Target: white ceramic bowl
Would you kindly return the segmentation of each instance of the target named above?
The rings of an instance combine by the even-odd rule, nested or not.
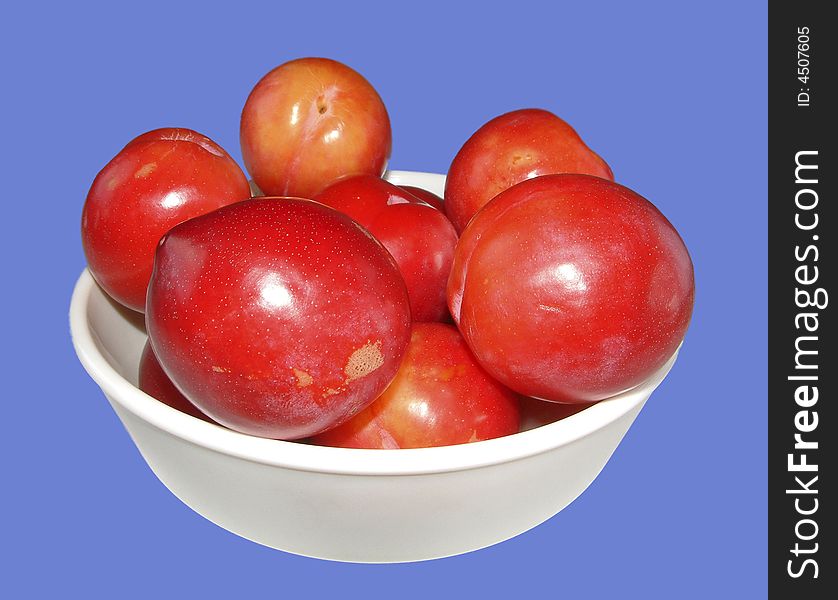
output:
[[[123,309],[109,300],[85,270],[76,284],[69,313],[74,347],[87,372],[98,383],[152,471],[185,504],[219,526],[258,543],[297,554],[342,561],[365,562],[403,562],[435,558],[467,552],[508,539],[549,519],[580,495],[601,471],[653,390],[669,371],[678,353],[644,384],[560,421],[499,439],[446,447],[398,450],[363,450],[322,447],[247,436],[183,414],[150,397],[136,387],[139,359],[146,337],[141,316]],[[389,181],[422,187],[443,195],[444,175],[393,171],[387,174]]]

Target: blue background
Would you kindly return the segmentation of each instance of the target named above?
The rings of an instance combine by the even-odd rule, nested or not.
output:
[[[766,279],[767,17],[763,2],[648,3],[510,2],[507,9],[446,1],[399,9],[397,5],[319,2],[307,7],[231,3],[228,8],[144,1],[125,6],[28,3],[26,8],[4,9],[2,28],[3,205],[5,270],[2,416],[4,591],[6,597],[238,597],[309,595],[316,597],[479,598],[543,597],[748,598],[766,595]],[[74,357],[66,319],[71,289],[84,264],[79,237],[80,213],[88,187],[98,170],[133,136],[158,126],[186,126],[208,134],[240,160],[237,123],[246,94],[262,74],[284,61],[306,55],[330,56],[357,68],[376,86],[390,110],[394,136],[393,168],[444,172],[461,143],[486,120],[516,107],[541,106],[565,117],[612,167],[618,180],[653,200],[680,230],[694,258],[697,280],[696,311],[680,361],[653,397],[600,477],[574,504],[540,527],[503,544],[464,556],[418,564],[386,566],[338,564],[282,554],[235,537],[193,513],[170,494],[147,468],[102,395]]]

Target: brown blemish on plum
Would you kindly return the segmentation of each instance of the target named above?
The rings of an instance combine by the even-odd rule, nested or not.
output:
[[[327,397],[339,394],[340,390],[332,388],[328,388],[324,391],[323,396],[324,398]]]
[[[316,102],[317,109],[319,114],[325,114],[328,108],[324,94],[317,97]]]
[[[212,370],[217,373],[227,373],[230,371],[229,370],[219,366],[212,366]]]
[[[307,387],[313,384],[313,377],[308,373],[302,370],[295,368],[292,369],[297,380],[297,386],[301,388]]]
[[[144,178],[151,174],[155,170],[157,166],[157,162],[152,162],[144,165],[134,173],[134,178]]]
[[[344,372],[346,376],[346,383],[356,380],[363,377],[376,370],[384,364],[384,357],[381,351],[381,340],[374,343],[368,341],[364,346],[355,350],[350,356],[344,368]]]

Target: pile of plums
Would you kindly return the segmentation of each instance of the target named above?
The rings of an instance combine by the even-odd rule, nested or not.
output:
[[[503,114],[480,127],[456,154],[447,176],[444,201],[427,190],[395,185],[381,178],[392,149],[388,114],[376,90],[358,73],[333,59],[305,58],[285,63],[266,74],[249,94],[241,116],[241,149],[253,186],[234,160],[217,143],[190,129],[169,128],[150,131],[129,142],[95,177],[82,213],[82,240],[91,273],[103,290],[119,304],[144,313],[149,339],[140,364],[139,385],[146,393],[186,413],[250,435],[343,447],[398,448],[450,445],[517,433],[527,410],[550,421],[638,385],[660,368],[676,349],[687,330],[695,294],[691,259],[678,233],[651,202],[615,182],[610,168],[565,121],[545,110],[525,109]]]

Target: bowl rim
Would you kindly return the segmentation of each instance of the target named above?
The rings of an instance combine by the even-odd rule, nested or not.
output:
[[[568,445],[607,426],[643,404],[655,388],[663,381],[675,362],[680,346],[660,369],[636,387],[596,403],[566,418],[525,431],[499,438],[459,445],[410,449],[353,449],[329,447],[257,437],[237,432],[183,413],[149,396],[118,373],[103,353],[101,340],[92,327],[88,314],[91,298],[96,293],[104,295],[86,267],[76,282],[71,300],[69,315],[72,342],[81,363],[108,398],[146,423],[181,439],[214,451],[256,463],[300,471],[349,475],[419,475],[476,469],[523,459]],[[439,184],[439,174],[397,171],[388,173],[388,179],[397,183],[422,180]]]

